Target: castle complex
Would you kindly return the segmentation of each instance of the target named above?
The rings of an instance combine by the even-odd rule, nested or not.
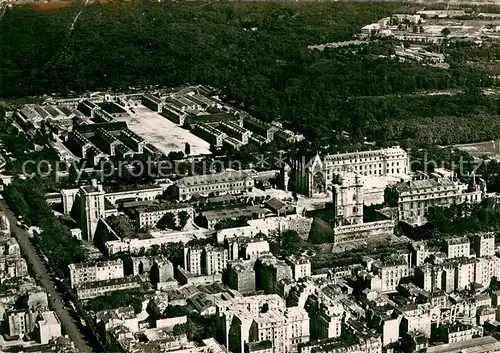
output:
[[[334,216],[333,233],[334,233],[333,242],[339,244],[357,242],[369,239],[391,236],[394,232],[394,220],[386,220],[370,222],[364,222],[363,217],[364,194],[363,187],[363,183],[358,174],[347,173],[342,175],[336,174],[334,175],[332,187],[332,196]]]
[[[334,180],[334,175],[340,173],[353,172],[357,174],[369,176],[402,175],[408,174],[410,169],[409,162],[409,157],[405,151],[398,146],[390,148],[370,151],[328,155],[321,158],[318,154],[306,163],[305,159],[293,161],[291,179],[294,184],[296,191],[304,194],[310,197],[322,194],[326,192],[330,183]]]

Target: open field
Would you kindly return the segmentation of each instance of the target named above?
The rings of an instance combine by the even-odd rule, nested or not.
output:
[[[128,110],[130,116],[125,118],[118,118],[114,120],[127,122],[128,128],[152,144],[161,151],[167,155],[171,152],[176,152],[180,151],[184,152],[186,142],[190,144],[192,155],[206,155],[211,154],[209,143],[194,135],[189,131],[177,125],[153,111],[143,106],[134,107],[134,112]]]
[[[492,141],[481,142],[475,143],[461,144],[450,146],[452,147],[468,153],[472,156],[476,158],[488,157],[490,158],[500,160],[500,140],[490,140]]]

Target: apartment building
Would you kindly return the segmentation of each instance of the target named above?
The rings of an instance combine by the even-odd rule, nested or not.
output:
[[[293,255],[285,260],[286,262],[291,268],[294,280],[299,280],[300,278],[307,277],[311,276],[311,263],[308,257],[304,256],[299,256]]]
[[[290,352],[296,349],[297,345],[300,343],[309,341],[309,318],[308,313],[302,308],[296,307],[292,307],[281,310],[268,311],[264,313],[260,313],[258,317],[254,318],[250,328],[249,339],[252,342],[269,341],[273,342],[273,353],[281,353]]]
[[[283,353],[296,351],[298,344],[309,341],[309,315],[303,308],[291,307],[286,308],[284,300],[276,295],[261,295],[242,298],[232,305],[218,308],[218,326],[230,351],[237,353],[243,353],[250,343],[269,341],[272,345],[265,345],[273,353]]]
[[[382,261],[376,261],[372,266],[374,274],[380,278],[381,287],[380,288],[381,292],[395,292],[397,287],[402,279],[410,275],[410,269],[406,260],[402,259],[394,259],[396,260]]]
[[[415,269],[415,274],[416,284],[425,290],[431,292],[440,289],[446,292],[452,292],[458,290],[464,290],[477,280],[479,280],[484,283],[484,271],[489,271],[489,265],[474,258],[458,257],[444,262],[440,264],[425,264]],[[483,270],[483,266],[488,267]]]
[[[33,332],[35,326],[37,314],[36,312],[29,310],[13,310],[5,313],[6,321],[8,329],[7,334],[11,337],[22,337]]]
[[[473,240],[473,247],[477,257],[487,257],[495,255],[495,234],[492,232],[486,233],[475,234]]]
[[[202,257],[203,249],[198,247],[186,247],[183,251],[184,257],[183,255],[184,261],[184,269],[192,274],[199,277],[202,273]]]
[[[463,257],[470,257],[470,242],[468,238],[464,237],[457,237],[446,240],[446,252],[449,259]]]
[[[89,262],[73,264],[69,264],[71,288],[75,288],[86,283],[122,278],[124,277],[124,271],[123,262],[120,258],[116,260],[96,262]]]
[[[258,288],[264,290],[265,293],[278,293],[278,283],[284,279],[292,279],[292,271],[289,265],[285,261],[276,259],[272,254],[268,254],[260,256],[255,265],[256,277],[256,281]]]
[[[208,275],[212,275],[218,273],[222,273],[226,269],[228,261],[228,250],[222,247],[215,247],[208,244],[203,250],[203,255],[202,270],[204,274]]]
[[[243,294],[247,294],[255,292],[256,288],[256,277],[254,269],[253,264],[248,262],[244,262],[240,260],[236,260],[231,262],[228,267],[227,284],[230,288],[238,291]]]
[[[86,300],[94,298],[105,295],[108,293],[123,290],[137,289],[143,286],[142,278],[139,276],[132,276],[130,277],[117,278],[106,280],[96,281],[92,282],[88,282],[80,284],[76,289],[77,295],[80,300]]]

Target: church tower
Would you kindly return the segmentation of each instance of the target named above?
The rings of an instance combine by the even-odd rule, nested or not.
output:
[[[354,224],[359,224],[363,223],[363,208],[364,200],[363,183],[358,175],[347,174],[342,176],[338,176],[337,182],[332,187],[332,199],[334,212],[335,222],[336,225]]]

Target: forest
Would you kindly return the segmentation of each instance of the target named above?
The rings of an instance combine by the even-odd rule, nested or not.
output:
[[[257,117],[268,121],[280,120],[288,127],[301,132],[316,146],[337,144],[338,131],[347,131],[353,137],[349,144],[370,139],[386,145],[403,139],[413,139],[418,145],[459,143],[500,137],[497,99],[483,96],[481,88],[495,86],[495,80],[484,61],[500,59],[499,46],[493,45],[478,49],[466,44],[451,45],[446,50],[451,62],[450,70],[401,62],[388,58],[393,43],[384,40],[359,48],[328,49],[322,52],[308,49],[309,45],[352,39],[362,26],[394,13],[402,5],[397,3],[296,3],[284,4],[257,3],[143,2],[93,4],[86,6],[71,31],[71,23],[82,5],[51,11],[23,8],[8,9],[0,24],[2,35],[0,42],[0,97],[8,98],[48,94],[70,95],[90,90],[111,89],[125,91],[159,85],[168,87],[189,84],[208,84],[221,89],[224,98],[239,105]],[[454,91],[452,95],[430,96],[416,93],[437,90]]]

